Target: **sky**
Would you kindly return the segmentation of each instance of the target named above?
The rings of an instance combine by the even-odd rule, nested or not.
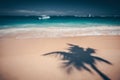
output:
[[[107,16],[111,15],[112,16],[116,15],[120,15],[120,0],[0,0],[0,15],[75,15],[84,16],[90,14],[94,16],[98,16],[103,15]]]

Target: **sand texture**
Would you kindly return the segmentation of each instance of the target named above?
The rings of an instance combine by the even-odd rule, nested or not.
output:
[[[17,39],[13,37],[6,38],[0,39],[0,80],[120,80],[120,36],[91,36],[87,37],[77,37],[55,38],[51,38],[25,39]]]

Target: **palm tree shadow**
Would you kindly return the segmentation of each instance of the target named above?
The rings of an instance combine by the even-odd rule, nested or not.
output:
[[[100,61],[106,63],[106,64],[110,64],[110,65],[112,64],[108,61],[102,58],[95,56],[91,55],[96,53],[95,50],[96,49],[90,48],[85,49],[81,47],[80,47],[77,45],[71,44],[67,44],[71,47],[68,48],[68,52],[62,51],[57,51],[44,54],[43,55],[45,56],[53,54],[56,54],[62,56],[61,59],[61,60],[65,61],[63,63],[63,67],[67,69],[66,70],[68,74],[71,73],[73,67],[77,69],[78,70],[84,69],[85,70],[91,73],[92,72],[85,64],[89,65],[90,67],[100,75],[103,80],[110,80],[110,78],[100,71],[96,66],[96,61]]]

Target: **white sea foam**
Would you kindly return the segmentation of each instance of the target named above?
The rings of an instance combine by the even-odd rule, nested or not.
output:
[[[16,36],[16,39],[20,39],[35,38],[39,38],[54,37],[68,37],[83,36],[91,36],[106,35],[120,35],[120,28],[119,26],[109,27],[103,26],[105,27],[101,26],[103,27],[94,27],[78,28],[72,28],[68,27],[70,28],[60,27],[59,28],[57,27],[41,28],[17,28],[5,29],[1,29],[0,32],[0,38],[4,37],[5,36],[10,36],[8,35],[12,36]]]

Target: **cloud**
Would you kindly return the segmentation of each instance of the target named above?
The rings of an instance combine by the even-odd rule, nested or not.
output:
[[[12,12],[15,13],[19,14],[32,15],[66,15],[73,12],[69,11],[62,11],[48,10],[41,11],[27,10],[16,10]]]
[[[13,13],[24,14],[32,15],[36,15],[40,14],[40,12],[31,10],[16,10],[12,12],[15,12]]]
[[[57,11],[50,10],[40,11],[27,10],[17,10],[18,13],[23,13],[36,15],[44,15],[42,14],[51,15],[60,15],[65,14],[65,12]]]
[[[72,11],[68,10],[70,11],[66,11],[52,10],[31,10],[19,9],[20,10],[15,10],[5,11],[2,13],[6,13],[12,15],[37,15],[35,16],[44,15],[70,15],[74,13],[79,13],[76,11]]]
[[[24,10],[17,10],[14,12],[25,13],[36,13],[36,11]]]

